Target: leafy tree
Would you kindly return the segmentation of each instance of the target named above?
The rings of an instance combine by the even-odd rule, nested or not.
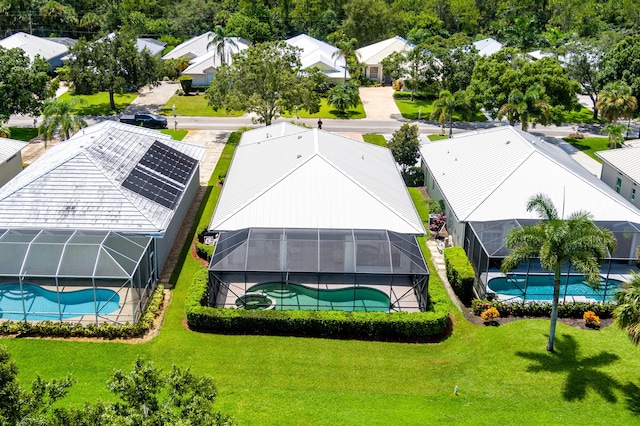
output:
[[[226,27],[227,31],[238,36],[251,41],[254,43],[260,43],[273,40],[274,38],[274,34],[268,20],[266,21],[262,21],[256,17],[249,16],[240,12],[236,12],[227,20]]]
[[[417,125],[411,125],[408,123],[404,123],[399,130],[394,132],[388,144],[394,158],[401,167],[403,175],[405,175],[409,167],[414,166],[419,158],[419,139],[418,137],[419,129]]]
[[[621,124],[616,124],[608,123],[603,129],[602,127],[601,133],[607,134],[609,138],[610,144],[610,149],[614,149],[623,143],[625,139],[623,133],[631,130],[627,125]]]
[[[357,0],[348,0],[344,6],[345,18],[342,22],[341,28],[348,38],[356,38],[361,45],[368,45],[380,40],[387,38],[393,35],[393,29],[395,26],[396,18],[388,4],[383,0],[371,0],[367,1]]]
[[[357,63],[358,58],[357,47],[357,39],[353,38],[349,39],[345,39],[339,40],[336,44],[337,50],[332,54],[332,58],[337,61],[338,58],[342,57],[345,61],[345,66],[344,81],[347,82],[347,74],[348,62],[350,58],[355,58]]]
[[[460,91],[453,94],[447,90],[442,90],[440,93],[438,98],[432,103],[433,110],[430,117],[439,121],[442,127],[442,132],[444,135],[445,129],[445,124],[449,122],[449,137],[452,137],[452,129],[453,115],[457,113],[462,114],[463,120],[469,117],[472,109],[464,91]]]
[[[207,45],[207,51],[211,48],[215,48],[217,54],[220,58],[221,63],[226,63],[227,59],[226,50],[228,46],[229,49],[234,48],[233,47],[237,48],[238,46],[232,38],[234,35],[226,31],[226,29],[220,25],[216,25],[213,30],[213,34],[209,34],[209,41]],[[214,58],[214,66],[215,64],[215,56]],[[229,54],[230,54],[231,50],[230,49]]]
[[[34,424],[49,424],[51,420],[49,416],[52,405],[66,395],[73,382],[70,376],[60,380],[44,381],[38,376],[32,383],[30,389],[25,389],[17,381],[18,369],[14,361],[10,361],[10,356],[5,347],[0,347],[0,424],[5,425]]]
[[[64,5],[54,0],[49,0],[40,8],[39,13],[45,25],[47,25],[50,30],[57,31],[65,30],[70,27],[75,27],[78,22],[76,11],[72,7]]]
[[[613,47],[605,56],[603,60],[602,78],[604,82],[610,83],[617,81],[624,81],[631,89],[631,94],[637,98],[640,97],[640,61],[637,59],[640,58],[640,34],[635,34],[624,38]]]
[[[46,142],[52,139],[54,134],[59,131],[62,135],[62,139],[66,140],[70,138],[70,133],[75,132],[82,128],[87,126],[86,121],[81,117],[73,113],[73,110],[77,105],[87,103],[82,98],[73,98],[70,100],[57,99],[51,98],[45,102],[42,113],[43,119],[38,132],[43,135],[46,150]]]
[[[529,88],[524,94],[515,88],[509,95],[508,102],[501,107],[498,112],[497,117],[500,121],[506,115],[509,121],[512,125],[516,122],[521,122],[522,131],[527,131],[530,122],[546,125],[548,121],[550,110],[549,104],[543,100],[542,89],[537,83]]]
[[[302,72],[298,49],[283,42],[269,42],[249,45],[249,48],[235,55],[233,64],[224,64],[217,70],[216,77],[204,94],[213,109],[241,110],[257,114],[257,121],[269,125],[285,111],[304,109],[312,113],[318,112],[320,107],[320,99],[316,91],[317,80],[312,77],[312,72]]]
[[[5,123],[6,122],[0,121],[0,137],[6,138],[10,138],[11,136],[11,131],[10,127]]]
[[[162,75],[163,65],[160,59],[150,54],[148,50],[138,51],[133,37],[125,33],[117,32],[112,35],[91,43],[79,42],[71,50],[71,58],[62,70],[61,77],[73,84],[76,94],[88,94],[100,91],[105,91],[109,93],[111,109],[116,110],[114,94],[138,89],[149,84],[157,84]]]
[[[604,52],[597,46],[593,43],[587,42],[572,43],[568,48],[569,60],[567,64],[567,69],[568,75],[579,83],[582,89],[582,93],[588,95],[593,104],[593,119],[598,120],[598,110],[597,106],[599,95],[602,85],[600,74]]]
[[[640,341],[640,274],[634,271],[631,271],[632,276],[630,280],[622,286],[615,295],[617,306],[613,313],[616,320],[616,324],[621,328],[626,330],[629,337],[633,344],[637,346]]]
[[[0,47],[0,104],[0,121],[6,121],[13,114],[37,115],[46,99],[54,95],[57,85],[51,79],[47,73],[50,65],[38,55],[32,63],[22,49],[16,48],[8,50]]]
[[[585,275],[585,281],[594,288],[599,288],[600,278],[599,260],[605,257],[608,252],[613,252],[616,246],[616,239],[609,230],[596,226],[589,213],[581,211],[573,213],[566,219],[560,216],[551,199],[544,194],[536,194],[529,199],[526,211],[534,211],[542,218],[537,224],[513,229],[506,236],[506,246],[513,250],[503,261],[501,268],[504,273],[512,270],[520,264],[534,257],[539,258],[542,267],[554,273],[554,289],[547,351],[553,352],[563,265],[568,266]]]
[[[456,34],[447,38],[439,35],[429,38],[425,41],[424,45],[429,46],[429,50],[438,61],[433,68],[437,75],[436,79],[440,82],[440,86],[441,90],[448,90],[452,93],[465,89],[469,86],[474,68],[479,56],[469,37],[463,34]]]
[[[632,94],[631,88],[625,83],[621,81],[617,81],[612,83],[608,83],[601,91],[596,107],[600,112],[601,116],[611,124],[615,123],[621,118],[631,118],[637,106],[637,99]]]
[[[404,65],[406,61],[406,57],[404,53],[400,52],[394,52],[387,56],[388,57],[383,58],[381,62],[383,70],[383,75],[390,76],[393,80],[397,80],[403,77],[405,70]]]
[[[345,114],[347,109],[357,106],[360,101],[358,87],[354,84],[349,82],[334,86],[329,91],[327,100],[329,104],[334,106],[338,110],[340,114]]]
[[[420,45],[415,47],[411,50],[406,52],[404,65],[407,70],[407,78],[404,82],[405,86],[411,91],[411,100],[412,102],[416,91],[423,91],[428,89],[430,85],[436,81],[437,71],[436,59],[433,56],[425,47]]]

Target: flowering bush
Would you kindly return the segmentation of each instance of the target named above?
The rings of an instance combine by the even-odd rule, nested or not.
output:
[[[446,217],[443,213],[439,213],[436,217],[432,218],[430,218],[430,225],[429,227],[431,232],[439,232],[445,224],[446,222]]]
[[[568,136],[568,138],[575,139],[583,139],[585,138],[584,134],[576,132],[577,133],[570,133]]]
[[[598,328],[600,325],[600,318],[592,311],[588,311],[584,312],[583,318],[587,327]]]
[[[472,302],[472,308],[475,315],[480,316],[482,312],[491,307],[495,307],[502,317],[514,316],[521,317],[550,317],[552,304],[550,302],[540,301],[521,303],[523,302],[490,301],[486,299],[474,299]],[[611,318],[614,310],[617,305],[612,302],[561,302],[558,307],[558,317],[563,318],[581,318],[586,311],[592,311],[601,318]]]
[[[498,318],[500,317],[500,313],[498,311],[495,307],[491,307],[482,312],[481,317],[484,321],[493,321]]]

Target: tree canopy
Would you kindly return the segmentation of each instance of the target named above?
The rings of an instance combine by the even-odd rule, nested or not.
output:
[[[406,174],[407,169],[415,164],[419,158],[419,139],[418,137],[419,129],[417,125],[412,125],[408,123],[404,123],[401,128],[394,132],[388,144],[394,158],[401,167],[403,174]]]
[[[302,70],[299,55],[299,49],[283,42],[269,42],[250,45],[247,49],[234,55],[232,64],[224,64],[217,69],[216,75],[205,95],[210,105],[215,109],[239,110],[257,114],[257,121],[269,125],[285,111],[307,110],[312,113],[318,112],[320,107],[320,98],[316,91],[318,82],[314,70]]]

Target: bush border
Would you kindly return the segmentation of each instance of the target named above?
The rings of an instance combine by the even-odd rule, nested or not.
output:
[[[483,311],[494,306],[502,317],[512,316],[517,317],[550,317],[552,306],[551,301],[514,302],[492,301],[486,299],[475,299],[472,303],[473,315],[480,316]],[[618,306],[613,302],[561,302],[558,306],[558,318],[573,318],[582,319],[585,311],[592,311],[602,319],[612,318],[614,309]]]

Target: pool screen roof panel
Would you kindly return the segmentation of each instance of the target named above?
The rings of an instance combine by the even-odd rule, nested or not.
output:
[[[335,273],[368,274],[428,275],[428,271],[415,236],[387,231],[373,230],[264,228],[252,228],[220,233],[210,265],[210,270],[219,271]]]

